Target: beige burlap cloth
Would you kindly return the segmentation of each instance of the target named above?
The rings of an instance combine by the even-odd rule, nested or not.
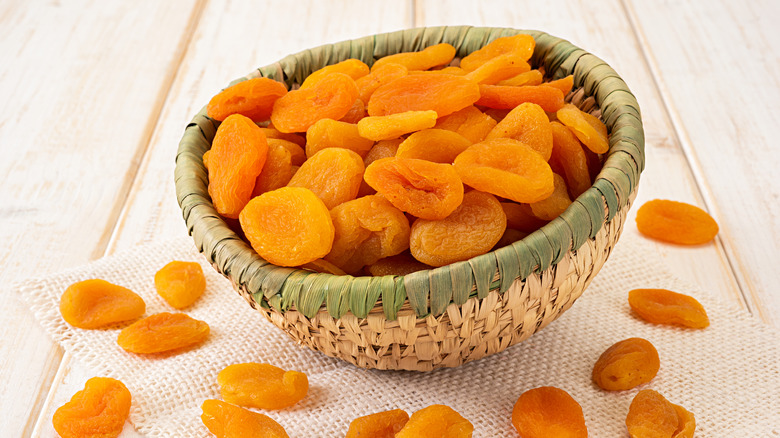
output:
[[[581,298],[556,321],[530,339],[499,354],[457,368],[425,373],[364,370],[299,346],[255,312],[231,288],[229,282],[215,272],[194,249],[191,240],[181,239],[140,247],[94,262],[88,265],[17,286],[20,295],[52,338],[97,376],[109,376],[122,380],[134,395],[130,421],[140,433],[150,437],[204,437],[210,435],[200,420],[200,405],[207,398],[220,398],[216,375],[227,365],[244,362],[265,362],[307,373],[310,384],[309,394],[299,404],[285,410],[264,412],[284,426],[291,437],[343,437],[352,418],[397,407],[411,412],[432,404],[447,404],[475,424],[474,437],[517,437],[509,419],[514,403],[523,391],[548,384],[567,390],[582,406],[591,437],[627,437],[624,421],[631,400],[639,389],[652,388],[696,414],[697,437],[780,437],[780,334],[744,312],[680,282],[665,272],[653,249],[640,239],[624,235],[607,264]],[[165,358],[150,358],[127,353],[115,344],[119,329],[89,331],[72,328],[63,321],[58,310],[59,295],[70,283],[89,278],[101,278],[133,289],[147,302],[147,314],[173,310],[154,292],[153,275],[161,267],[173,259],[199,261],[203,266],[209,284],[205,295],[186,313],[211,325],[211,338],[199,348]],[[598,389],[590,379],[593,362],[613,343],[631,337],[644,337],[658,348],[662,369],[651,382],[633,390],[612,393]],[[712,326],[703,330],[688,330],[648,324],[632,316],[627,300],[627,291],[638,287],[660,287],[689,293],[701,301],[709,313]]]

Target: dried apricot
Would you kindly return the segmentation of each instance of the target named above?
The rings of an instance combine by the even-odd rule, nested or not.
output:
[[[553,194],[543,200],[529,204],[532,214],[538,218],[547,221],[553,220],[566,210],[572,202],[568,194],[565,182],[560,175],[554,174],[554,190]]]
[[[270,117],[275,128],[283,133],[304,132],[317,121],[324,118],[337,120],[346,115],[358,97],[358,92],[354,79],[343,73],[330,73],[309,88],[292,91],[277,100]]]
[[[567,104],[556,111],[557,119],[564,125],[568,127],[587,148],[596,153],[601,154],[605,153],[609,150],[608,134],[606,126],[600,120],[594,116],[581,110],[572,104]]]
[[[209,399],[204,401],[201,407],[202,411],[201,419],[204,425],[218,438],[240,438],[244,437],[263,438],[289,438],[283,427],[278,423],[266,415],[254,412],[238,406],[218,400]]]
[[[531,85],[529,86],[539,85],[543,83],[543,74],[539,70],[535,69],[524,73],[518,74],[517,76],[498,82],[497,85],[508,86],[520,86]]]
[[[661,394],[653,390],[645,389],[636,394],[630,405],[626,420],[626,424],[629,434],[633,438],[692,438],[695,427],[695,420],[693,415],[681,406],[672,404]]]
[[[436,123],[437,115],[436,111],[409,111],[401,113],[384,116],[370,117],[365,117],[357,123],[360,136],[376,141],[394,139],[408,133],[434,127]]]
[[[84,389],[74,394],[70,401],[66,403],[55,411],[52,422],[57,433],[63,438],[102,437],[107,438],[119,436],[128,417],[131,404],[131,394],[127,388],[122,382],[115,379],[103,377],[94,377],[86,381]]]
[[[714,239],[719,230],[717,222],[707,213],[703,210],[687,203],[656,199],[647,202],[641,206],[637,213],[636,220],[638,230],[643,234],[649,237],[666,242],[684,245],[697,245],[706,243]]]
[[[533,215],[528,204],[518,204],[510,202],[501,202],[501,205],[507,217],[507,228],[522,231],[527,233],[531,233],[545,225],[547,221],[542,220]]]
[[[629,305],[641,318],[651,323],[677,325],[692,328],[704,328],[709,326],[709,319],[703,306],[693,297],[664,289],[634,289],[629,292]]]
[[[524,438],[546,438],[550,437],[563,438],[586,438],[588,434],[582,409],[579,403],[564,390],[549,386],[531,389],[525,392],[519,397],[513,408],[511,420],[518,433]]]
[[[412,224],[410,239],[410,252],[417,260],[432,266],[441,266],[466,259],[489,252],[502,236],[506,228],[506,217],[500,204],[494,196],[473,189],[463,196],[463,201],[453,213],[441,220],[418,219]]]
[[[532,103],[523,103],[510,111],[488,134],[486,139],[505,138],[511,138],[519,141],[530,147],[541,155],[545,161],[549,161],[553,147],[553,136],[549,121],[545,112],[540,106]]]
[[[403,65],[392,63],[387,63],[374,68],[369,75],[360,78],[355,81],[359,91],[359,98],[363,103],[367,103],[374,91],[383,85],[405,76],[408,74],[408,69]]]
[[[159,295],[165,299],[172,306],[178,309],[182,309],[191,305],[198,300],[205,290],[206,286],[205,278],[201,265],[195,262],[172,261],[159,270],[155,275],[154,280],[156,289]]]
[[[491,59],[487,61],[474,70],[463,76],[480,84],[494,84],[530,70],[530,65],[516,53],[508,53]]]
[[[222,398],[226,401],[241,406],[272,410],[281,409],[291,406],[304,398],[308,391],[309,384],[306,374],[295,371],[286,371],[272,365],[263,363],[241,363],[228,366],[219,373],[217,378]]]
[[[345,74],[355,80],[360,78],[369,74],[370,69],[366,64],[355,58],[342,61],[336,64],[326,66],[311,73],[304,81],[301,85],[299,89],[306,89],[312,87],[328,75],[334,73],[340,73]]]
[[[512,53],[517,54],[521,59],[526,60],[530,59],[535,47],[535,41],[532,36],[525,34],[520,34],[512,36],[498,38],[487,44],[481,48],[462,58],[460,63],[460,67],[467,71],[472,71],[476,69],[481,65],[501,55]]]
[[[183,313],[170,313],[164,312],[149,316],[136,322],[125,328],[120,332],[117,342],[125,351],[141,354],[151,354],[176,350],[201,344],[209,337],[209,327],[207,323],[194,319]]]
[[[397,139],[385,140],[378,141],[366,155],[364,158],[364,163],[366,167],[375,161],[384,158],[394,157],[398,149],[399,146],[403,141],[402,137]],[[363,180],[360,187],[357,198],[378,193]]]
[[[462,152],[471,146],[472,142],[456,132],[448,130],[431,128],[413,133],[402,142],[399,146],[396,155],[399,158],[411,158],[424,160],[439,163],[452,164],[455,158]]]
[[[272,139],[279,139],[288,141],[296,144],[301,147],[305,146],[305,138],[299,134],[293,133],[283,133],[278,130],[274,128],[266,127],[260,127],[261,131],[266,135],[266,137],[269,141]]]
[[[569,75],[565,77],[557,80],[543,83],[541,85],[553,87],[558,89],[563,92],[564,96],[571,92],[573,85],[573,75]]]
[[[564,106],[564,95],[558,88],[539,85],[537,86],[520,86],[486,85],[479,85],[480,98],[475,104],[491,108],[504,109],[509,109],[514,108],[521,104],[526,102],[535,103],[542,107],[546,112],[556,112]]]
[[[205,168],[208,170],[209,165],[208,163],[210,152],[210,150],[207,150],[202,156],[202,160]]]
[[[267,159],[262,171],[256,180],[252,195],[254,197],[258,196],[263,193],[283,187],[288,184],[292,176],[292,156],[288,146],[292,146],[301,149],[293,143],[277,139],[272,144],[269,140]],[[287,145],[280,143],[282,142],[288,143]]]
[[[207,107],[207,115],[211,118],[221,122],[231,114],[241,114],[256,122],[261,122],[269,119],[274,104],[277,99],[287,93],[287,88],[283,83],[267,78],[260,77],[243,81],[227,88],[212,98]]]
[[[395,438],[471,438],[474,428],[471,422],[470,422],[450,407],[443,405],[432,405],[413,413],[409,420],[405,425],[395,436]]]
[[[452,45],[445,43],[430,46],[420,51],[414,52],[404,52],[385,56],[375,61],[372,67],[372,71],[388,64],[401,64],[409,70],[427,70],[434,67],[447,64],[451,62],[456,54],[456,50]]]
[[[327,148],[316,153],[307,160],[289,181],[288,187],[300,187],[309,189],[323,201],[328,210],[342,203],[356,198],[363,177],[364,167],[362,158],[351,150],[340,148]]]
[[[91,279],[74,283],[67,288],[61,297],[59,308],[64,320],[72,326],[84,329],[94,329],[120,322],[137,319],[145,313],[145,303],[141,297],[127,288],[113,284],[101,279]]]
[[[334,229],[327,206],[311,190],[297,187],[285,187],[263,194],[250,201],[241,213],[239,220],[242,228],[253,249],[266,260],[279,266],[298,266],[323,257],[331,250],[334,236]]]
[[[591,182],[586,155],[581,144],[574,134],[568,128],[556,121],[549,124],[553,135],[553,147],[549,163],[553,166],[559,167],[565,180],[570,195],[574,200],[591,186]]]
[[[234,114],[229,116],[221,123],[216,132],[209,157],[208,175],[209,179],[208,192],[212,199],[214,207],[220,215],[233,219],[237,218],[240,212],[251,198],[257,177],[261,172],[266,161],[268,148],[266,139],[264,134],[256,124],[246,117],[239,114]]]
[[[343,203],[333,208],[330,213],[335,229],[335,236],[332,249],[325,259],[347,272],[354,275],[363,266],[372,264],[382,258],[398,254],[409,248],[410,227],[406,216],[386,199],[379,195],[367,196]]]
[[[681,406],[672,404],[678,416],[678,427],[672,438],[693,438],[696,426],[694,414]]]
[[[496,126],[497,122],[490,116],[482,112],[474,106],[468,106],[468,107],[438,119],[435,128],[440,129],[444,129],[456,132],[466,138],[472,143],[477,143],[484,140],[489,132]]]
[[[402,77],[380,87],[374,92],[369,100],[367,108],[369,116],[382,116],[412,111],[420,111],[431,110],[436,111],[439,118],[474,104],[480,97],[480,87],[477,83],[462,76],[443,74],[435,75],[410,75]]]
[[[295,142],[278,138],[268,138],[267,142],[269,150],[275,146],[281,146],[288,150],[290,154],[290,161],[293,166],[300,166],[306,159],[305,149]]]
[[[613,345],[604,352],[595,363],[592,374],[593,381],[604,390],[617,391],[629,389],[648,382],[654,378],[660,367],[660,362],[657,350],[649,341],[641,338],[629,338]]]
[[[306,155],[310,158],[322,149],[335,147],[348,149],[356,153],[362,157],[366,155],[373,145],[374,141],[361,137],[359,133],[357,125],[340,121],[336,121],[331,119],[321,119],[310,127],[306,134]]]
[[[430,269],[431,267],[414,259],[409,252],[404,251],[400,254],[393,256],[384,258],[377,261],[373,264],[367,267],[368,272],[373,276],[398,275],[404,275],[423,270]]]
[[[506,138],[498,138],[481,142],[471,146],[455,159],[454,166],[463,183],[482,191],[523,203],[537,202],[550,196],[554,190],[553,174],[548,164],[541,155],[521,142]]]
[[[339,120],[346,123],[355,124],[363,118],[367,116],[367,110],[365,104],[362,100],[358,98],[355,101],[349,111]]]
[[[409,416],[405,411],[398,409],[394,409],[364,416],[354,419],[350,424],[345,438],[394,438],[396,433],[400,431],[409,420]]]
[[[392,157],[378,160],[369,165],[364,175],[365,181],[373,188],[383,195],[396,207],[417,217],[434,220],[445,218],[459,206],[463,198],[463,186],[460,179],[452,165],[435,163],[416,159],[408,159]]]

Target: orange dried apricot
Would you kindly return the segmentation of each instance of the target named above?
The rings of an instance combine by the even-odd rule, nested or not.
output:
[[[364,416],[354,419],[350,424],[345,438],[394,438],[396,433],[400,431],[409,420],[409,415],[404,411],[400,409],[394,409]]]
[[[570,129],[584,145],[592,151],[599,154],[605,153],[609,150],[608,134],[606,126],[600,120],[594,116],[581,110],[572,104],[567,104],[557,110],[556,116],[559,121]]]
[[[377,261],[373,264],[367,267],[368,272],[373,276],[398,275],[404,275],[423,270],[430,269],[431,267],[414,259],[409,252],[405,251],[400,254],[393,256],[384,258]]]
[[[372,94],[367,107],[369,116],[382,116],[412,111],[420,111],[431,110],[436,111],[438,117],[445,116],[475,103],[480,97],[480,86],[475,82],[464,77],[446,74],[438,74],[434,75],[410,75],[402,77],[380,87]]]
[[[113,284],[101,279],[91,279],[74,283],[67,288],[61,297],[59,308],[64,320],[69,324],[75,327],[85,329],[93,329],[107,326],[115,323],[137,319],[145,313],[145,303],[141,297],[127,288]]]
[[[364,158],[364,163],[367,168],[372,163],[382,158],[387,158],[395,156],[399,146],[403,142],[403,138],[399,138],[397,139],[385,140],[377,141]],[[363,180],[360,187],[357,198],[365,196],[378,193],[372,188]]]
[[[172,351],[201,344],[207,339],[210,331],[207,323],[194,319],[183,313],[174,313],[162,312],[142,319],[125,328],[120,332],[117,342],[125,351],[140,354],[148,354]]]
[[[472,143],[477,143],[484,140],[489,132],[496,126],[497,122],[490,116],[482,112],[474,106],[469,106],[446,116],[442,117],[437,120],[435,128],[440,129],[445,129],[456,132],[466,138]]]
[[[470,421],[463,417],[456,411],[449,407],[444,405],[432,405],[413,413],[409,420],[405,425],[395,436],[395,438],[471,438],[474,427]]]
[[[346,123],[355,124],[367,115],[367,110],[365,105],[363,101],[359,98],[355,100],[355,101],[349,111],[339,120]]]
[[[398,254],[408,249],[410,228],[406,216],[386,199],[379,195],[371,195],[340,204],[332,209],[330,213],[335,229],[335,234],[332,251],[324,258],[348,273],[353,274],[366,265],[370,265],[382,258]]]
[[[516,53],[508,53],[488,60],[477,68],[463,76],[480,84],[494,84],[530,70],[530,65]]]
[[[396,155],[399,158],[409,158],[420,159],[438,163],[451,164],[459,154],[471,146],[472,142],[454,131],[432,128],[413,133],[402,142],[399,146]]]
[[[360,120],[357,124],[360,136],[375,141],[394,139],[402,135],[420,130],[434,127],[436,123],[437,115],[435,111],[430,110],[428,111],[409,111],[385,116],[367,117]]]
[[[553,147],[549,163],[553,166],[557,166],[561,171],[566,183],[571,198],[575,199],[587,190],[591,185],[591,180],[586,156],[581,144],[574,134],[567,128],[555,120],[549,124],[553,135]]]
[[[52,421],[55,431],[63,438],[103,437],[108,438],[119,436],[129,415],[131,403],[131,394],[125,385],[120,381],[112,378],[100,377],[93,377],[86,381],[84,389],[75,393],[69,401],[55,411]]]
[[[263,363],[241,363],[228,366],[219,373],[217,378],[220,389],[220,394],[225,401],[241,406],[272,410],[281,409],[291,406],[305,397],[308,391],[309,384],[306,374],[295,371],[286,371],[272,365]]]
[[[205,168],[206,168],[207,171],[209,166],[208,162],[210,153],[210,150],[207,150],[202,156],[202,160]]]
[[[232,114],[241,114],[256,122],[261,122],[269,119],[274,104],[277,99],[287,93],[287,88],[283,83],[267,78],[260,77],[243,81],[227,88],[212,98],[207,107],[207,115],[214,120],[222,121]]]
[[[367,75],[368,75],[370,70],[368,65],[357,59],[352,58],[335,64],[326,66],[311,73],[304,81],[301,85],[299,89],[306,89],[312,87],[328,75],[334,73],[340,73],[345,74],[355,80]]]
[[[354,199],[357,195],[363,177],[364,167],[362,158],[351,150],[340,148],[327,148],[316,153],[307,160],[289,181],[288,187],[300,187],[309,189],[323,201],[328,210],[344,202]]]
[[[517,54],[521,59],[526,60],[530,59],[535,47],[535,41],[532,36],[524,34],[520,34],[512,36],[501,37],[494,40],[481,48],[462,58],[460,63],[460,67],[467,71],[473,71],[486,62],[499,56],[511,53]]]
[[[258,196],[263,193],[283,187],[288,184],[292,176],[292,156],[288,145],[300,149],[296,144],[282,140],[277,140],[273,143],[269,142],[266,162],[260,174],[256,180],[252,195],[254,197]],[[286,145],[281,143],[285,142]]]
[[[267,142],[269,150],[275,146],[281,146],[288,150],[290,154],[290,161],[293,166],[299,166],[306,160],[306,156],[305,151],[298,143],[291,141],[283,139],[272,138],[268,138]],[[305,139],[304,144],[305,146]]]
[[[404,52],[385,56],[375,61],[371,69],[373,71],[387,64],[401,64],[409,70],[427,70],[434,67],[448,64],[452,61],[456,54],[456,50],[452,45],[445,43],[441,43],[426,48],[420,51],[414,52]]]
[[[304,132],[317,121],[324,118],[338,120],[347,114],[358,97],[358,92],[354,79],[343,73],[330,73],[309,88],[292,91],[277,100],[270,117],[275,129],[285,133]]]
[[[559,174],[553,174],[554,180],[554,190],[552,195],[540,201],[529,204],[532,214],[538,218],[547,221],[553,220],[566,210],[572,202],[569,197],[564,179]]]
[[[553,136],[549,121],[545,112],[540,106],[532,103],[522,103],[508,113],[488,134],[486,139],[505,138],[511,138],[519,141],[530,147],[541,155],[545,161],[549,161],[553,147]]]
[[[697,245],[706,243],[714,239],[719,230],[717,222],[705,211],[695,206],[686,203],[667,200],[656,199],[647,202],[641,206],[637,213],[636,221],[639,232],[651,238],[670,243],[685,245]]]
[[[531,233],[545,225],[548,222],[540,219],[533,215],[528,204],[518,204],[510,202],[501,202],[501,205],[507,217],[507,228],[522,231],[526,233]]]
[[[548,164],[541,155],[521,142],[506,138],[498,138],[481,142],[471,146],[455,159],[454,166],[463,183],[482,191],[523,203],[537,202],[550,196],[554,190],[553,174]]]
[[[182,309],[191,305],[201,297],[205,290],[206,286],[206,282],[201,265],[195,262],[172,261],[156,272],[154,279],[155,286],[159,295],[175,308]]]
[[[417,260],[432,266],[443,266],[450,263],[467,259],[490,251],[502,236],[506,228],[506,217],[497,198],[487,193],[473,190],[464,194],[462,204],[451,214],[442,220],[418,219],[412,224],[410,238],[410,252]]]
[[[334,229],[327,206],[311,190],[298,187],[284,187],[256,197],[249,202],[239,217],[240,224],[253,249],[264,259],[279,266],[298,266],[323,257],[331,250],[334,236]]]
[[[673,406],[678,416],[678,427],[672,438],[693,438],[696,426],[694,414],[689,411],[682,406],[673,404]]]
[[[336,121],[331,119],[321,119],[310,127],[306,134],[306,155],[310,158],[315,154],[321,150],[334,147],[348,149],[356,153],[362,157],[366,155],[373,145],[375,141],[361,137],[359,134],[357,125],[340,121]]]
[[[373,188],[383,195],[396,207],[417,217],[434,220],[445,218],[459,206],[463,198],[463,186],[460,179],[452,165],[435,163],[416,159],[408,159],[392,157],[378,160],[369,165],[364,175],[365,181]]]
[[[556,112],[564,106],[564,94],[557,88],[539,85],[537,86],[520,86],[486,85],[479,85],[480,98],[476,102],[477,105],[499,109],[510,109],[526,102],[535,103],[542,107],[546,112]]]
[[[630,405],[626,420],[626,424],[629,434],[633,438],[692,438],[695,428],[694,415],[681,406],[672,404],[661,394],[653,390],[645,389],[636,394]]]
[[[501,122],[512,109],[500,109],[484,107],[481,107],[485,114],[486,114],[492,118],[497,122]]]
[[[301,147],[305,146],[305,138],[299,134],[293,133],[283,133],[274,128],[266,127],[260,127],[261,130],[266,136],[270,143],[270,139],[279,139],[288,141],[296,144]]]
[[[375,90],[384,85],[396,79],[406,76],[409,70],[403,65],[392,63],[387,63],[374,68],[369,75],[360,78],[355,81],[359,91],[359,98],[363,103],[367,103]]]
[[[657,350],[649,341],[641,338],[629,338],[613,345],[604,352],[595,363],[592,374],[593,381],[601,388],[610,391],[627,390],[648,382],[654,378],[660,367],[660,362]]]
[[[256,124],[246,117],[239,114],[234,114],[229,116],[221,123],[216,132],[209,157],[208,175],[209,179],[208,191],[217,212],[222,216],[235,219],[246,204],[251,198],[257,177],[261,172],[266,161],[268,148],[266,139],[264,134]]]
[[[525,85],[533,86],[542,84],[543,78],[543,74],[539,70],[535,69],[527,72],[521,73],[514,77],[500,81],[495,85],[510,86],[527,86]]]
[[[511,420],[518,433],[524,438],[586,438],[588,434],[582,409],[579,403],[565,391],[555,387],[548,386],[531,389],[521,394],[513,408]]]
[[[201,419],[204,425],[218,438],[239,438],[243,437],[264,438],[289,438],[283,427],[278,423],[266,415],[259,413],[219,400],[208,399],[204,401],[201,407],[202,411]]]
[[[571,92],[573,85],[573,75],[569,75],[565,77],[557,80],[556,80],[543,83],[540,85],[553,87],[558,89],[563,92],[564,96]]]
[[[709,319],[703,306],[693,297],[664,289],[634,289],[629,292],[628,302],[633,311],[643,319],[651,323],[675,325],[692,328],[704,328],[709,326]]]

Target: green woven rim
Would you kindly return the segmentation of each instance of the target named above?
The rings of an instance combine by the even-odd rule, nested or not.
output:
[[[210,148],[218,123],[206,117],[204,107],[186,128],[176,158],[175,181],[177,198],[190,233],[199,249],[222,273],[248,292],[259,305],[284,313],[293,306],[310,319],[325,305],[329,314],[336,319],[350,311],[359,318],[365,318],[380,300],[386,318],[393,321],[407,299],[418,317],[442,314],[450,303],[461,305],[472,295],[483,299],[490,290],[506,291],[513,282],[557,264],[567,252],[578,249],[587,239],[591,238],[626,205],[644,167],[644,136],[638,103],[623,80],[605,62],[568,42],[539,31],[458,26],[409,29],[326,45],[294,54],[234,82],[257,76],[283,81],[290,87],[321,67],[350,58],[357,58],[370,65],[378,58],[394,53],[420,50],[428,46],[444,42],[451,43],[462,57],[499,37],[524,33],[532,35],[537,42],[531,65],[542,66],[555,79],[574,74],[574,88],[583,88],[586,96],[594,96],[610,133],[610,148],[602,170],[593,186],[578,198],[562,215],[520,241],[495,251],[461,262],[404,276],[366,277],[338,276],[275,266],[262,259],[235,233],[230,229],[214,209],[207,190],[208,179],[201,155]],[[493,280],[497,269],[500,274],[498,280]]]

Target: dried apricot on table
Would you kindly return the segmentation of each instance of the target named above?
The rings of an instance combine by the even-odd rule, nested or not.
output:
[[[131,394],[125,385],[119,380],[103,377],[94,377],[86,381],[84,389],[74,394],[71,400],[56,410],[52,420],[54,428],[62,438],[102,437],[107,438],[119,436],[128,417],[131,404]]]
[[[540,85],[536,86],[515,86],[489,85],[481,84],[479,87],[480,98],[475,104],[491,108],[502,109],[512,109],[523,103],[529,102],[537,104],[543,108],[545,112],[553,112],[557,111],[565,105],[563,93],[559,89]]]
[[[553,148],[549,162],[551,166],[555,166],[560,168],[562,175],[565,179],[570,196],[574,199],[586,191],[591,185],[591,180],[588,166],[587,157],[580,142],[570,130],[560,123],[556,121],[549,124],[553,135]]]
[[[514,426],[522,438],[586,438],[588,434],[582,409],[579,403],[565,391],[554,387],[547,386],[532,389],[525,392],[519,397],[513,408],[511,420]]]
[[[436,123],[437,113],[432,110],[427,111],[409,111],[385,116],[367,117],[360,120],[357,124],[359,133],[362,137],[377,141],[393,139],[400,137],[402,135],[420,130],[434,127]]]
[[[306,134],[307,141],[306,146],[306,156],[311,157],[316,153],[323,149],[337,147],[351,150],[362,157],[366,155],[375,142],[360,136],[357,125],[340,121],[329,119],[321,119],[310,127]]]
[[[411,158],[424,160],[438,163],[451,164],[458,155],[472,145],[472,142],[458,133],[448,130],[432,128],[413,133],[402,142],[399,146],[395,156],[399,158]]]
[[[266,161],[268,148],[266,136],[257,125],[249,119],[239,114],[234,114],[229,116],[221,123],[216,132],[209,157],[208,175],[209,179],[208,192],[212,199],[214,207],[220,215],[233,219],[237,218],[240,212],[251,198],[257,177],[261,172]]]
[[[663,395],[653,390],[647,389],[639,392],[632,401],[626,419],[626,424],[629,434],[633,438],[692,438],[695,428],[694,415],[681,406],[672,404]]]
[[[287,93],[287,88],[283,83],[267,78],[253,78],[236,84],[227,88],[212,98],[207,107],[207,115],[211,118],[221,122],[231,114],[241,114],[256,122],[261,122],[269,119],[274,104],[277,99]]]
[[[471,438],[474,428],[471,422],[466,419],[453,409],[444,405],[432,405],[413,413],[406,424],[395,436],[395,438]]]
[[[296,371],[286,371],[272,365],[263,363],[241,363],[228,366],[218,374],[218,383],[220,387],[220,394],[225,401],[241,406],[272,410],[285,408],[291,406],[304,398],[308,391],[309,384],[306,374]]]
[[[383,195],[396,207],[417,217],[435,220],[445,218],[459,206],[463,198],[463,186],[460,179],[452,165],[428,162],[423,160],[392,157],[378,160],[369,165],[364,175],[365,181],[373,188]]]
[[[488,193],[472,190],[464,195],[462,202],[454,212],[442,220],[417,219],[412,225],[410,239],[410,252],[417,260],[432,266],[443,266],[453,262],[465,260],[489,252],[502,236],[506,228],[506,216],[497,199]]]
[[[204,425],[218,438],[240,438],[244,437],[261,438],[289,438],[283,427],[278,423],[266,415],[259,413],[219,400],[208,399],[204,401],[201,407],[202,411],[201,419]]]
[[[596,117],[588,113],[582,111],[572,104],[568,104],[557,110],[556,115],[559,121],[570,129],[584,145],[594,152],[600,154],[606,153],[609,148],[608,134],[606,126]]]
[[[404,411],[400,409],[394,409],[364,416],[354,419],[350,424],[347,432],[345,438],[394,438],[396,433],[400,431],[409,419],[409,415]]]
[[[485,139],[506,138],[512,138],[525,144],[537,152],[543,157],[545,161],[549,161],[553,147],[553,136],[549,121],[545,112],[540,106],[532,103],[524,103],[511,110],[488,134]]]
[[[343,73],[330,73],[309,88],[292,91],[277,100],[274,106],[270,119],[276,129],[284,133],[303,132],[320,119],[327,118],[337,120],[346,115],[358,97],[358,91],[354,79]]]
[[[341,148],[327,148],[316,153],[303,163],[301,167],[290,180],[287,186],[306,188],[310,190],[322,200],[327,208],[330,209],[342,203],[356,198],[359,189],[363,178],[364,166],[362,158],[356,153],[350,150]]]
[[[637,212],[636,221],[638,230],[643,234],[649,237],[666,242],[685,245],[695,245],[707,243],[715,237],[719,230],[717,222],[703,210],[687,203],[657,199],[644,203]]]
[[[210,331],[207,323],[190,317],[182,313],[172,313],[165,312],[155,314],[140,320],[123,329],[118,336],[117,343],[127,352],[142,354],[148,354],[166,352],[199,345],[207,339]]]
[[[484,140],[490,131],[496,126],[497,122],[490,116],[482,112],[474,106],[468,106],[468,107],[438,119],[435,128],[440,129],[446,129],[456,132],[466,138],[472,143],[476,143]]]
[[[334,73],[343,73],[355,80],[367,75],[368,75],[370,70],[368,65],[357,59],[352,58],[330,65],[324,67],[311,73],[304,81],[299,88],[304,89],[312,87],[328,75]]]
[[[455,159],[454,166],[463,183],[482,191],[522,203],[537,202],[550,196],[554,190],[554,183],[552,170],[544,158],[531,148],[516,140],[505,138],[498,138],[481,142],[471,146]]]
[[[452,45],[445,43],[440,43],[415,52],[404,52],[385,56],[375,61],[371,69],[373,71],[387,64],[401,64],[409,70],[427,70],[433,67],[445,65],[451,62],[455,56],[456,50]]]
[[[239,219],[242,228],[253,249],[266,260],[279,266],[298,266],[323,257],[331,250],[334,236],[334,229],[327,206],[311,190],[297,187],[284,187],[259,196],[250,201],[242,212]]]
[[[595,363],[592,374],[593,381],[601,388],[610,391],[618,391],[630,389],[650,381],[655,377],[660,367],[660,361],[657,350],[649,341],[641,338],[629,338],[613,345],[604,352]]]
[[[127,288],[113,284],[101,279],[91,279],[74,283],[67,288],[61,297],[59,308],[64,320],[72,326],[85,329],[94,329],[120,322],[133,320],[142,316],[145,311],[145,303],[141,297]]]
[[[554,190],[552,195],[540,201],[529,204],[532,214],[538,218],[547,221],[553,220],[566,210],[572,202],[567,191],[566,183],[560,175],[554,174]]]
[[[480,97],[480,87],[477,83],[462,76],[442,74],[434,75],[410,75],[402,77],[380,87],[371,95],[367,107],[369,116],[382,116],[412,111],[422,111],[431,110],[435,111],[440,118],[474,104]]]
[[[166,300],[173,307],[179,309],[185,308],[193,304],[204,293],[206,286],[206,282],[201,265],[195,262],[172,261],[159,270],[154,277],[155,286],[158,294]]]
[[[704,328],[709,326],[709,319],[703,306],[693,297],[664,289],[634,289],[629,292],[629,304],[633,311],[643,319],[651,323],[675,325],[693,328]]]

